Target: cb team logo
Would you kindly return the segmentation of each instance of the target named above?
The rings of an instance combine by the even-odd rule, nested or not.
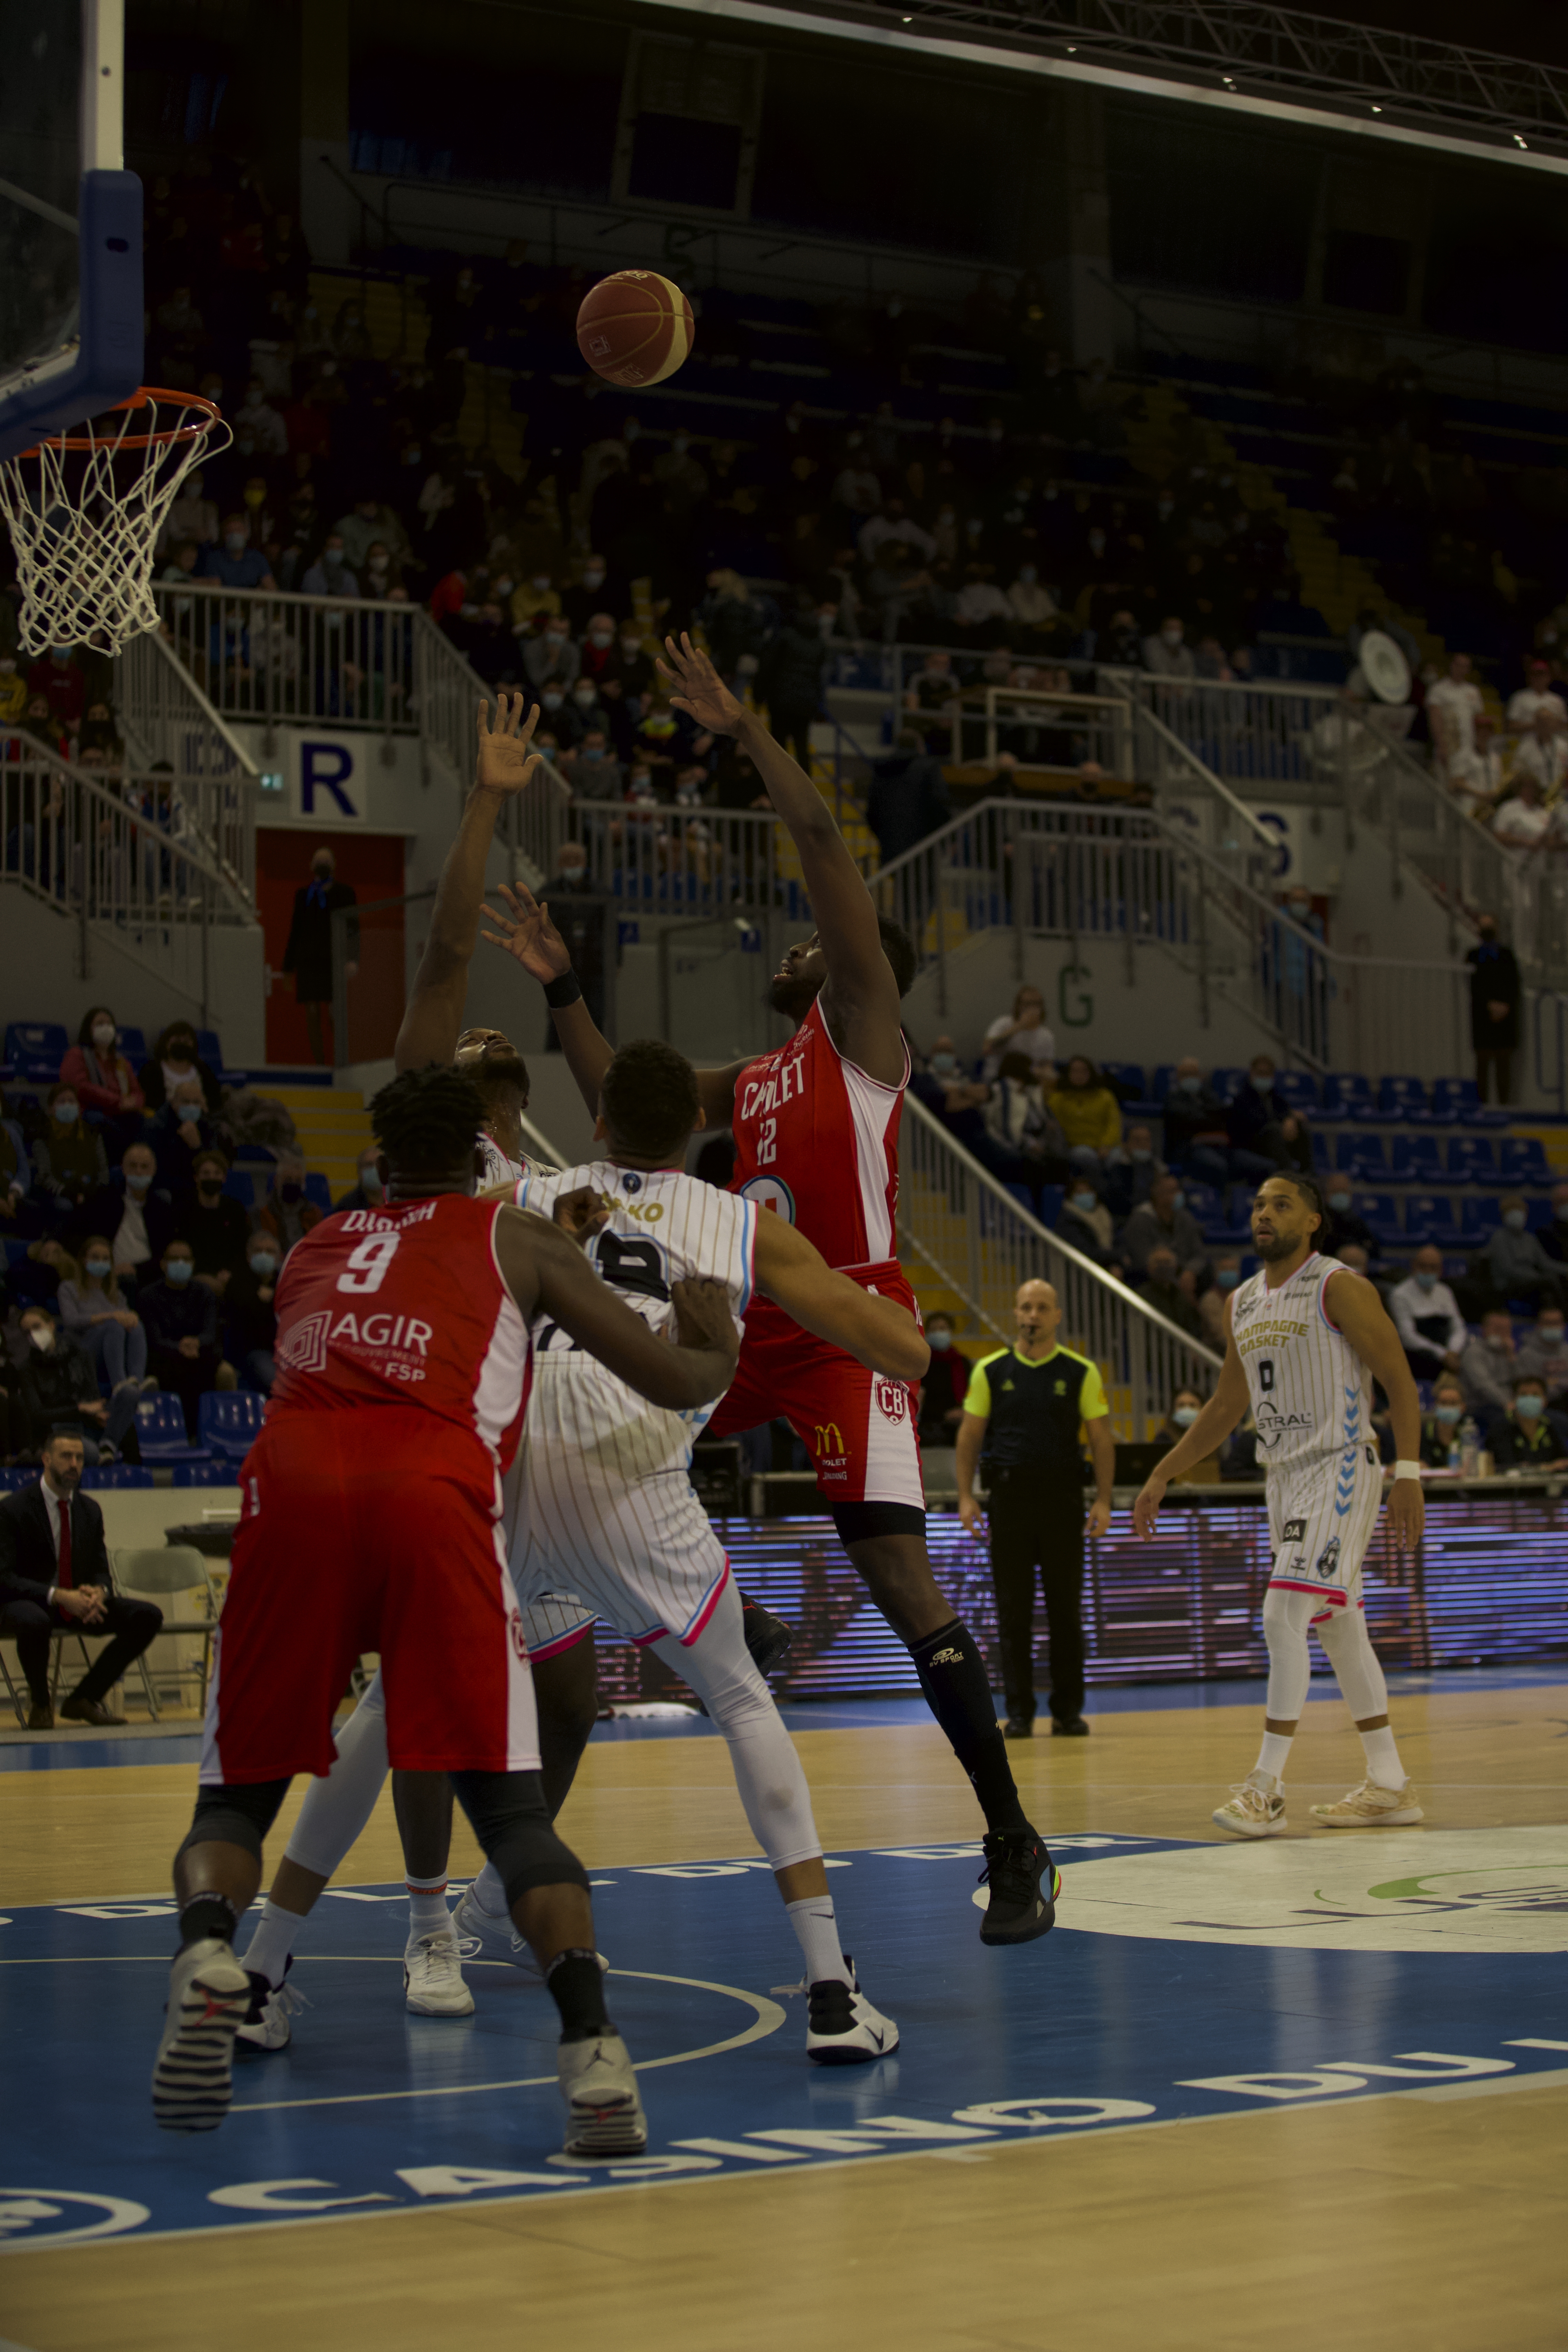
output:
[[[772,1175],[759,1175],[749,1180],[741,1189],[740,1196],[752,1202],[759,1209],[773,1212],[792,1226],[795,1222],[795,1204],[790,1188],[782,1179]]]
[[[909,1405],[908,1391],[902,1384],[892,1380],[879,1378],[875,1385],[875,1396],[878,1408],[886,1419],[896,1424],[903,1422],[908,1416]]]

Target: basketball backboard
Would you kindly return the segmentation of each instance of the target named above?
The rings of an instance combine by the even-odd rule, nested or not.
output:
[[[122,166],[123,77],[123,0],[6,0],[4,71],[0,76],[0,459],[14,456],[47,435],[77,424],[136,391],[141,380],[143,340],[141,183]]]

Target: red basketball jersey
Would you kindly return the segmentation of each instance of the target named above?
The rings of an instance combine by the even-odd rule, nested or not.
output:
[[[454,1193],[381,1210],[355,1211],[323,1220],[289,1255],[277,1290],[276,1378],[268,1415],[387,1404],[414,1405],[476,1434],[506,1468],[515,1453],[532,1376],[528,1328],[499,1271],[493,1244],[500,1204]]]
[[[746,1066],[736,1085],[733,1129],[737,1157],[731,1189],[782,1215],[804,1233],[832,1267],[863,1266],[894,1259],[898,1181],[897,1140],[910,1066],[906,1048],[903,1075],[897,1087],[878,1083],[840,1055],[828,1032],[817,1001],[788,1045]]]

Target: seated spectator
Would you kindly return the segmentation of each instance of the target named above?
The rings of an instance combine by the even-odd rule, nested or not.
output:
[[[562,707],[550,699],[552,693],[558,693],[563,700],[578,676],[580,662],[579,651],[568,635],[565,619],[556,614],[548,617],[541,635],[525,636],[522,647],[522,667],[531,686],[537,691],[546,709]]]
[[[1432,1411],[1422,1419],[1418,1458],[1426,1468],[1447,1469],[1450,1466],[1450,1453],[1459,1443],[1459,1430],[1468,1412],[1463,1383],[1458,1375],[1446,1374],[1435,1383]],[[1392,1448],[1394,1442],[1390,1430],[1388,1444]],[[1392,1452],[1386,1456],[1391,1461],[1397,1456]]]
[[[180,1396],[189,1440],[197,1438],[199,1396],[219,1385],[218,1306],[214,1291],[195,1280],[195,1258],[190,1243],[175,1238],[163,1252],[161,1278],[138,1291],[138,1305],[147,1335],[150,1365],[161,1387]]]
[[[541,568],[514,588],[510,600],[510,618],[520,635],[531,636],[542,630],[547,620],[561,617],[563,611],[562,599],[549,570]]]
[[[1485,1306],[1505,1306],[1514,1301],[1525,1302],[1537,1314],[1547,1305],[1560,1309],[1563,1303],[1564,1268],[1546,1254],[1539,1237],[1528,1230],[1528,1206],[1522,1195],[1510,1193],[1500,1201],[1501,1222],[1471,1261],[1471,1277]]]
[[[1062,617],[1051,592],[1039,582],[1037,568],[1034,563],[1022,563],[1005,593],[1016,628],[1026,639],[1030,636],[1047,637],[1057,634]]]
[[[334,1213],[379,1208],[384,1198],[384,1190],[379,1170],[379,1148],[373,1143],[365,1148],[359,1156],[354,1187],[334,1204]]]
[[[996,1076],[1004,1052],[1023,1053],[1031,1064],[1055,1063],[1057,1041],[1046,1020],[1044,996],[1038,988],[1026,984],[1017,990],[1011,1013],[998,1016],[985,1030],[984,1041],[984,1072],[988,1078]]]
[[[1510,731],[1521,734],[1531,726],[1539,709],[1543,706],[1552,708],[1560,724],[1568,725],[1568,704],[1554,688],[1551,663],[1537,656],[1526,664],[1527,685],[1511,695],[1506,709],[1506,723]]]
[[[1517,744],[1510,782],[1517,793],[1527,777],[1534,780],[1548,802],[1559,792],[1568,767],[1568,735],[1560,714],[1561,707],[1553,698],[1538,708],[1530,729]],[[1495,833],[1503,814],[1500,809]]]
[[[1212,1286],[1224,1298],[1238,1287],[1243,1278],[1242,1254],[1237,1248],[1226,1248],[1216,1252],[1211,1263]]]
[[[85,1125],[75,1087],[58,1082],[45,1095],[49,1121],[47,1138],[35,1140],[31,1150],[36,1194],[48,1214],[62,1221],[79,1209],[84,1200],[107,1183],[109,1170],[101,1134]]]
[[[233,420],[237,448],[243,454],[263,458],[278,458],[288,455],[288,432],[282,415],[269,404],[264,383],[253,377],[247,384],[244,403],[235,413]]]
[[[1110,1210],[1101,1202],[1096,1179],[1081,1167],[1075,1170],[1054,1230],[1058,1237],[1102,1269],[1112,1267],[1114,1228]]]
[[[1247,1078],[1237,1091],[1226,1115],[1233,1175],[1261,1179],[1279,1169],[1296,1167],[1311,1173],[1310,1147],[1299,1114],[1287,1114],[1274,1097],[1275,1063],[1267,1054],[1254,1055]],[[1284,1122],[1288,1116],[1292,1119],[1292,1132],[1287,1137]]]
[[[259,1230],[248,1234],[244,1260],[231,1279],[224,1297],[224,1314],[241,1383],[268,1396],[275,1377],[274,1351],[277,1325],[275,1308],[276,1283],[279,1262],[279,1244],[270,1234]],[[362,1205],[376,1205],[367,1199]]]
[[[378,499],[374,490],[368,490],[353,509],[338,520],[334,533],[342,541],[346,564],[357,574],[371,569],[369,560],[374,546],[381,546],[392,567],[399,568],[410,559],[411,546],[405,530],[395,509]]]
[[[77,1043],[64,1056],[59,1074],[61,1082],[75,1087],[79,1102],[86,1112],[98,1114],[104,1122],[106,1152],[115,1157],[139,1134],[145,1107],[142,1091],[128,1060],[118,1050],[118,1026],[110,1008],[100,1006],[86,1012],[79,1027]]]
[[[1193,1275],[1180,1271],[1173,1250],[1163,1243],[1150,1252],[1141,1297],[1149,1307],[1190,1337],[1200,1339],[1205,1335],[1194,1296],[1195,1286]]]
[[[492,688],[512,682],[519,671],[521,657],[515,637],[505,622],[500,604],[492,601],[480,604],[473,619],[463,618],[451,624],[449,633],[457,648],[480,679]]]
[[[44,1448],[56,1427],[68,1425],[82,1429],[89,1465],[113,1462],[134,1419],[139,1392],[126,1386],[106,1402],[100,1394],[97,1374],[85,1349],[59,1328],[55,1316],[45,1307],[30,1304],[20,1316],[20,1328],[28,1343],[28,1357],[21,1370],[19,1387],[33,1450]]]
[[[1548,1409],[1545,1383],[1538,1375],[1521,1373],[1513,1381],[1509,1412],[1494,1419],[1487,1430],[1486,1449],[1490,1453],[1495,1475],[1525,1470],[1541,1473],[1568,1469],[1568,1419]]]
[[[89,1200],[72,1227],[73,1232],[100,1232],[110,1236],[113,1276],[122,1288],[150,1277],[174,1232],[174,1215],[169,1193],[156,1185],[156,1160],[151,1146],[144,1140],[131,1145],[104,1187]]]
[[[221,544],[207,545],[199,560],[195,578],[236,590],[275,590],[277,583],[265,553],[252,545],[249,520],[243,511],[237,511],[224,518]]]
[[[1511,1399],[1511,1383],[1518,1367],[1511,1317],[1505,1309],[1495,1309],[1482,1316],[1479,1334],[1467,1339],[1458,1367],[1469,1406],[1479,1417],[1508,1412]]]
[[[953,1318],[942,1310],[934,1310],[924,1318],[925,1336],[931,1350],[931,1363],[921,1378],[918,1433],[922,1448],[952,1446],[955,1442],[972,1366],[954,1344],[955,1331]]]
[[[300,583],[300,593],[307,595],[335,598],[357,598],[360,593],[359,578],[347,562],[342,535],[334,530],[329,533],[319,556],[305,571]]]
[[[1450,793],[1466,814],[1485,821],[1503,796],[1504,765],[1502,753],[1496,741],[1496,726],[1489,713],[1483,711],[1475,719],[1471,747],[1456,754],[1448,765],[1447,780]]]
[[[1153,1433],[1153,1442],[1172,1448],[1175,1445],[1197,1420],[1205,1401],[1197,1390],[1184,1387],[1176,1391],[1165,1418]],[[1217,1451],[1197,1462],[1173,1482],[1199,1485],[1219,1484],[1221,1477],[1221,1454]]]
[[[558,764],[576,801],[618,801],[625,795],[626,772],[621,761],[613,755],[607,730],[600,726],[588,729],[574,751],[560,757]]]
[[[914,847],[946,824],[952,812],[941,758],[927,751],[918,729],[901,728],[893,753],[874,762],[866,802],[867,821],[877,840],[883,866]]]
[[[257,1213],[257,1229],[269,1231],[279,1244],[281,1256],[286,1259],[290,1250],[321,1219],[321,1210],[306,1197],[304,1182],[307,1171],[302,1155],[282,1150],[277,1155],[273,1176],[266,1200]]]
[[[917,1064],[910,1080],[911,1090],[972,1150],[978,1141],[990,1146],[983,1114],[991,1088],[983,1081],[972,1081],[963,1075],[952,1037],[942,1034],[935,1040],[930,1055]]]
[[[1413,1372],[1418,1380],[1434,1380],[1441,1371],[1458,1371],[1467,1340],[1465,1325],[1453,1292],[1442,1279],[1442,1253],[1429,1244],[1414,1252],[1411,1274],[1389,1293],[1388,1307]]]
[[[1192,648],[1184,642],[1184,626],[1179,616],[1170,615],[1163,620],[1158,631],[1144,637],[1142,647],[1142,663],[1145,669],[1159,677],[1191,680],[1196,676],[1196,666]]]
[[[1568,1396],[1568,1337],[1561,1305],[1542,1305],[1534,1329],[1518,1350],[1519,1371],[1537,1375],[1544,1381],[1549,1400],[1554,1410],[1562,1410]]]
[[[215,1117],[222,1105],[222,1090],[216,1076],[197,1053],[195,1030],[187,1021],[174,1021],[161,1033],[139,1075],[148,1112],[155,1112],[165,1106],[170,1090],[195,1072],[199,1080],[206,1110]]]
[[[216,1130],[207,1114],[200,1081],[195,1071],[175,1085],[163,1107],[147,1123],[147,1135],[157,1158],[159,1184],[176,1200],[190,1191],[195,1181],[195,1165],[197,1155],[214,1149]]]
[[[139,1318],[129,1306],[115,1277],[110,1244],[105,1236],[92,1234],[83,1242],[77,1272],[60,1282],[56,1302],[61,1327],[107,1377],[112,1396],[127,1386],[138,1391],[156,1385],[147,1375],[147,1340]]]
[[[196,1154],[192,1162],[193,1189],[175,1201],[176,1235],[192,1246],[196,1276],[221,1298],[244,1260],[250,1224],[242,1203],[224,1192],[229,1165],[222,1151],[213,1148]]]
[[[1511,782],[1511,794],[1498,806],[1491,825],[1492,837],[1504,847],[1522,852],[1537,847],[1552,824],[1552,814],[1545,805],[1542,785],[1536,774],[1527,769],[1516,771]]]
[[[1234,1173],[1258,1180],[1275,1171],[1275,1163],[1252,1154],[1232,1155],[1226,1107],[1205,1083],[1197,1058],[1189,1056],[1178,1062],[1162,1112],[1166,1157],[1173,1167],[1184,1171],[1199,1181],[1224,1187],[1232,1178],[1234,1159],[1238,1162]]]
[[[86,679],[84,671],[74,658],[71,646],[56,646],[31,665],[26,679],[30,700],[44,699],[51,726],[63,737],[75,738],[81,725],[86,707]]]
[[[36,1219],[29,1214],[31,1161],[21,1124],[9,1116],[4,1096],[0,1094],[0,1223],[14,1237],[36,1227]]]
[[[1185,1204],[1180,1180],[1169,1171],[1153,1182],[1147,1201],[1129,1216],[1121,1237],[1121,1250],[1135,1277],[1146,1274],[1151,1252],[1158,1247],[1169,1248],[1180,1268],[1195,1276],[1206,1270],[1207,1259],[1201,1228]]]
[[[1123,1221],[1148,1200],[1155,1181],[1166,1171],[1165,1163],[1154,1153],[1152,1128],[1138,1123],[1127,1129],[1123,1142],[1108,1156],[1105,1165],[1105,1198],[1116,1219]]]
[[[1097,1176],[1104,1161],[1121,1141],[1121,1112],[1115,1095],[1106,1087],[1093,1063],[1084,1055],[1074,1055],[1068,1061],[1065,1076],[1048,1096],[1047,1107],[1059,1124],[1074,1163]]]
[[[1331,1215],[1324,1252],[1346,1261],[1344,1255],[1346,1246],[1356,1246],[1369,1264],[1381,1254],[1381,1244],[1368,1224],[1352,1212],[1353,1192],[1350,1179],[1338,1172],[1325,1181],[1324,1200]]]
[[[1389,1286],[1373,1271],[1366,1249],[1358,1244],[1347,1242],[1324,1253],[1335,1258],[1349,1269],[1371,1282],[1380,1299],[1386,1306]]]
[[[1568,1264],[1568,1182],[1561,1182],[1553,1187],[1551,1197],[1553,1222],[1538,1235],[1545,1253],[1559,1265]]]

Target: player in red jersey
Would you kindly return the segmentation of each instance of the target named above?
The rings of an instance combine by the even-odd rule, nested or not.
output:
[[[231,1949],[234,1928],[259,1885],[262,1843],[295,1772],[328,1773],[333,1762],[332,1717],[356,1658],[380,1651],[393,1765],[449,1774],[480,1844],[502,1877],[512,1921],[541,1963],[562,2015],[559,2079],[569,2107],[568,2153],[629,2156],[646,2147],[646,2126],[628,2054],[605,2014],[586,1874],[553,1832],[542,1792],[529,1660],[501,1536],[502,1477],[516,1449],[531,1380],[529,1321],[543,1311],[642,1396],[681,1412],[720,1394],[734,1370],[735,1342],[727,1294],[714,1283],[676,1285],[680,1345],[673,1349],[604,1284],[564,1233],[529,1213],[473,1197],[482,1163],[474,1140],[483,1105],[471,1078],[438,1066],[397,1076],[372,1103],[386,1204],[323,1222],[291,1251],[277,1297],[279,1370],[263,1431],[241,1468],[242,1517],[215,1657],[195,1821],[174,1864],[181,1935],[153,2084],[156,2121],[176,2131],[213,2129],[229,2107],[234,2035],[249,2010],[253,1985]]]
[[[733,1129],[738,1152],[733,1186],[795,1223],[833,1267],[913,1308],[913,1297],[895,1255],[898,1127],[910,1066],[898,1008],[916,970],[912,946],[899,927],[882,919],[817,788],[762,723],[726,689],[709,658],[683,637],[660,665],[677,689],[670,699],[709,732],[732,735],[755,764],[799,854],[817,930],[790,949],[772,983],[774,1008],[796,1024],[795,1037],[773,1055],[698,1073],[706,1124]],[[814,1455],[817,1482],[851,1559],[889,1623],[910,1647],[926,1699],[972,1781],[986,1818],[985,1858],[991,1895],[981,1933],[987,1943],[1025,1942],[1049,1930],[1059,1881],[1046,1847],[1022,1810],[977,1644],[937,1586],[927,1550],[913,1393],[807,1334],[768,1301],[749,1308],[738,1378],[709,1425],[710,1434],[735,1433],[782,1413]],[[590,1017],[549,911],[519,889],[493,937],[542,982],[563,1049],[592,1112],[613,1051]]]

